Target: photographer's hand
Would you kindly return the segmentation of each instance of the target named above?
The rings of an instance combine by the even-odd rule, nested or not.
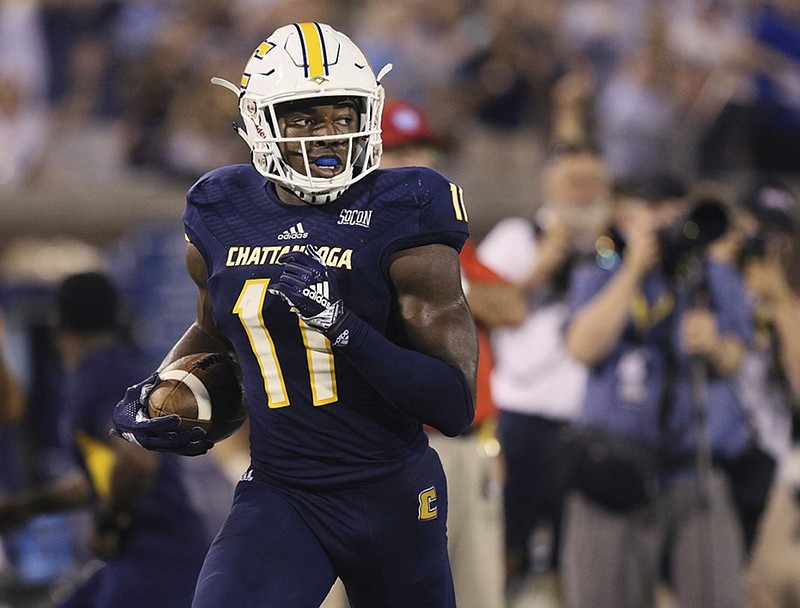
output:
[[[601,290],[578,311],[567,330],[565,339],[568,352],[578,361],[586,365],[593,365],[604,359],[613,349],[630,319],[631,303],[640,292],[642,279],[658,262],[660,258],[658,241],[653,217],[647,213],[631,218],[626,235],[626,246],[620,268]]]
[[[774,254],[761,258],[751,258],[744,267],[744,276],[748,290],[756,296],[757,306],[756,314],[762,319],[767,321],[777,330],[780,362],[784,375],[795,397],[800,399],[800,341],[796,340],[800,332],[800,302],[792,289],[778,255]]]
[[[730,376],[738,373],[744,354],[744,345],[738,337],[720,335],[716,318],[710,310],[700,307],[695,307],[685,312],[681,319],[681,343],[683,351],[690,356],[699,356],[705,358],[718,374],[722,376]]]
[[[651,216],[643,214],[632,219],[627,235],[625,252],[622,263],[622,270],[631,274],[638,281],[658,264],[660,260],[660,249],[655,222]]]
[[[762,258],[753,258],[748,260],[744,268],[744,274],[747,287],[756,297],[760,303],[770,308],[794,301],[792,292],[780,260],[776,254]]]
[[[685,312],[681,320],[681,342],[684,352],[689,355],[697,355],[709,358],[719,340],[719,334],[716,319],[710,310],[702,308],[693,308]]]
[[[543,235],[538,239],[536,263],[530,274],[518,285],[524,290],[533,291],[549,282],[555,273],[559,271],[567,262],[572,251],[571,242],[571,235],[562,221],[556,219],[547,228]]]

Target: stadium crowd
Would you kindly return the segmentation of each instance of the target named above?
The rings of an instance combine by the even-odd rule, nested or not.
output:
[[[488,290],[514,290],[527,309],[514,320],[486,321],[496,366],[490,384],[497,412],[481,431],[498,439],[505,472],[487,480],[487,493],[498,478],[506,520],[503,533],[506,606],[747,606],[771,608],[800,606],[800,442],[795,444],[800,394],[800,288],[797,193],[800,182],[800,4],[795,0],[7,0],[0,2],[0,195],[87,183],[92,199],[103,202],[104,184],[155,175],[183,191],[212,167],[249,162],[249,153],[230,126],[240,118],[228,92],[209,83],[216,75],[238,83],[245,57],[279,24],[306,21],[325,22],[353,38],[374,65],[394,64],[383,84],[389,98],[404,100],[423,112],[442,154],[438,168],[464,190],[476,257],[492,276]],[[50,318],[55,286],[71,272],[113,268],[115,281],[130,304],[131,324],[152,368],[194,315],[192,286],[183,273],[181,224],[153,226],[147,217],[124,234],[99,232],[76,240],[69,230],[80,223],[79,209],[62,235],[37,240],[37,268],[21,235],[4,234],[0,249],[0,346],[6,358],[0,392],[0,492],[5,495],[64,475],[68,460],[58,403],[63,375]],[[96,566],[82,540],[87,524],[80,516],[59,514],[4,537],[0,579],[0,605],[47,608]],[[587,441],[608,452],[606,432],[621,446],[629,439],[667,438],[655,458],[665,464],[657,481],[625,495],[620,470],[583,470]],[[725,210],[725,233],[703,248],[663,235],[699,201],[717,203]],[[206,508],[208,520],[216,522],[243,467],[238,451],[227,450],[228,463],[194,464],[198,477],[217,483],[219,509]],[[611,455],[642,466],[654,455],[636,444]],[[18,395],[6,393],[8,375],[22,383],[26,404],[21,414]],[[674,384],[674,392],[656,394],[659,386]],[[151,289],[137,287],[146,271]]]

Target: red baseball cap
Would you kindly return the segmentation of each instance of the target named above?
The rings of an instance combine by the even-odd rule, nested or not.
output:
[[[385,102],[383,111],[381,136],[384,149],[389,149],[407,144],[424,143],[439,147],[445,147],[445,140],[432,130],[422,108],[412,103],[394,99],[390,99]]]

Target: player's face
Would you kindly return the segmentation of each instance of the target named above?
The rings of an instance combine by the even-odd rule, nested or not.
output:
[[[278,122],[282,137],[318,137],[351,134],[359,129],[359,116],[355,102],[345,99],[324,105],[305,105],[291,104],[279,109]],[[305,145],[312,177],[332,178],[344,171],[350,145],[348,139],[310,142]],[[305,168],[302,150],[303,142],[287,142],[280,144],[281,153],[288,164],[295,170],[304,174]]]

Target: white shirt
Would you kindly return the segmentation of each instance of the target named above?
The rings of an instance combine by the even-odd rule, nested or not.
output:
[[[780,465],[790,452],[792,440],[792,414],[787,389],[770,377],[770,368],[772,364],[772,348],[759,351],[752,348],[747,351],[737,378],[738,394],[752,424],[760,447],[773,456]]]
[[[492,373],[492,393],[499,409],[561,420],[571,420],[577,414],[585,389],[587,372],[585,368],[569,356],[564,347],[562,329],[567,313],[566,296],[560,299],[542,298],[542,294],[530,294],[528,318],[520,325],[493,329],[490,335],[496,364]],[[478,257],[483,263],[509,282],[518,282],[527,277],[534,267],[537,257],[536,235],[531,221],[523,218],[509,218],[500,222],[484,239],[478,248]]]

